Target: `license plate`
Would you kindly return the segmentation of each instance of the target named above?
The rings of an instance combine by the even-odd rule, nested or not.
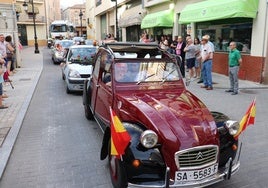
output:
[[[180,171],[176,171],[175,178],[175,182],[178,184],[184,183],[192,181],[198,181],[213,175],[218,172],[218,164],[214,164],[210,166],[205,168],[196,170]]]

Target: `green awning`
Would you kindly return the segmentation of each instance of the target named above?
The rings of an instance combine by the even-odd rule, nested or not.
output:
[[[141,23],[141,29],[157,27],[173,27],[174,14],[173,10],[164,10],[166,11],[161,11],[149,14],[146,15],[143,19]]]
[[[200,22],[230,18],[256,18],[258,9],[258,6],[259,0],[207,0],[205,1],[204,1],[187,5],[181,12],[179,20],[180,25],[181,24],[186,24],[194,22]]]

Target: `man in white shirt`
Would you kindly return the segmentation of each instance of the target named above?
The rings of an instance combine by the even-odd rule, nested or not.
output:
[[[213,49],[212,49],[210,44],[209,43],[209,39],[206,35],[202,37],[201,43],[202,45],[201,49],[201,53],[202,61],[201,59],[202,65],[202,71],[203,81],[204,85],[200,87],[202,88],[206,88],[206,90],[211,90],[213,89],[212,84],[212,65],[213,53]]]

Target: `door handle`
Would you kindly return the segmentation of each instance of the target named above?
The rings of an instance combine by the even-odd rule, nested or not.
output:
[[[98,84],[95,86],[98,88],[101,86]]]

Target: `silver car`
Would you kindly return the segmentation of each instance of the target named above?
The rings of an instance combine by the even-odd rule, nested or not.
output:
[[[65,80],[66,84],[66,93],[70,93],[74,91],[83,91],[84,84],[84,80],[90,76],[92,72],[93,67],[92,65],[92,61],[97,49],[97,47],[92,45],[75,45],[70,47],[67,53],[64,63],[61,64],[62,70],[62,79]]]
[[[73,45],[73,44],[72,40],[56,40],[54,43],[54,44],[51,51],[52,51],[52,60],[54,64],[58,64],[62,62],[64,58],[63,57],[65,53],[65,50],[71,46]],[[58,49],[57,46],[61,46],[61,49]]]

